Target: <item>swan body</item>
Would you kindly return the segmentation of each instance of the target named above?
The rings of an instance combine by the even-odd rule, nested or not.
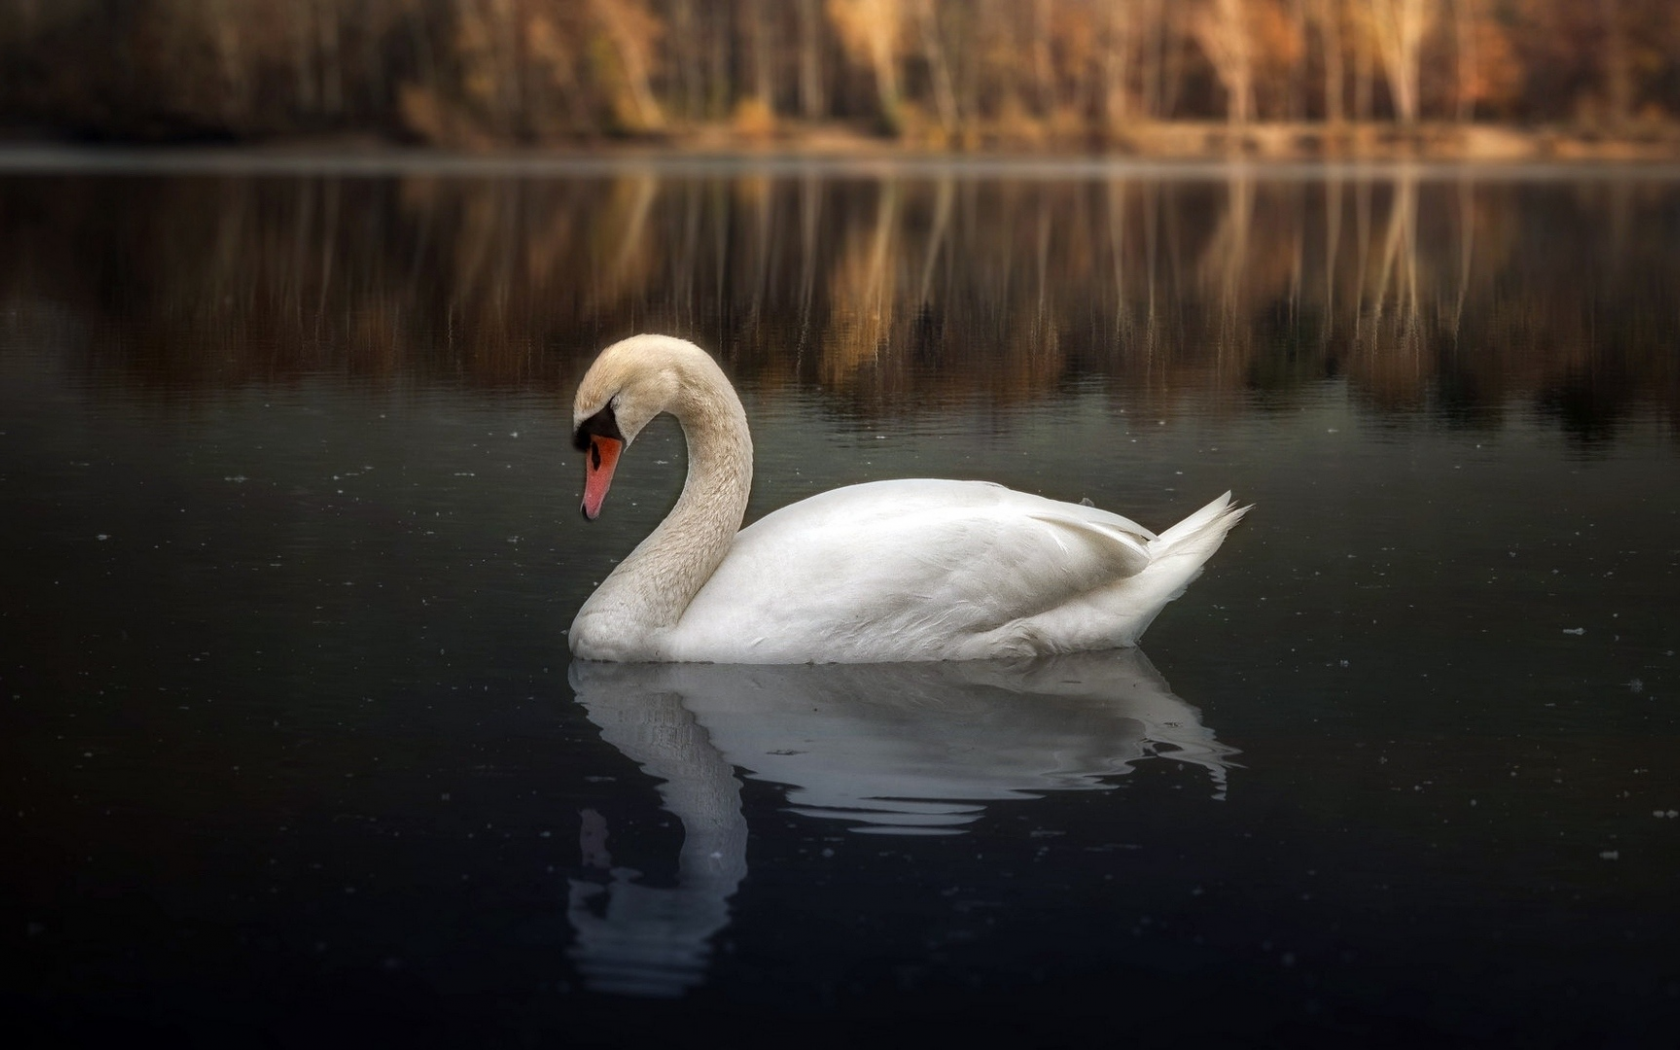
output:
[[[682,494],[666,519],[612,572],[580,609],[568,637],[579,658],[628,662],[867,663],[1024,657],[1133,646],[1161,609],[1192,580],[1248,508],[1234,506],[1228,492],[1160,535],[1109,511],[1047,499],[984,482],[923,479],[883,481],[840,488],[791,504],[740,530],[751,482],[752,444],[741,402],[714,360],[691,343],[665,336],[636,336],[605,349],[581,382],[574,406],[575,445],[587,454],[583,511],[589,519],[598,515],[620,453],[655,415],[666,410],[679,418],[689,446],[689,468]]]

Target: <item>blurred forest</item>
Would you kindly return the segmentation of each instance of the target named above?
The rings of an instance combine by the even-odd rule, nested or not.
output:
[[[1250,128],[1292,127],[1286,150],[1336,153],[1421,135],[1426,128],[1551,127],[1580,138],[1673,143],[1680,112],[1680,4],[1667,0],[646,0],[0,0],[0,129],[11,135],[94,141],[250,141],[347,136],[468,148],[623,139],[681,141],[710,130],[741,140],[813,141],[826,128],[933,148],[976,149],[1057,145],[1160,153],[1172,141],[1150,133],[1166,124],[1211,123],[1226,148],[1256,148]]]

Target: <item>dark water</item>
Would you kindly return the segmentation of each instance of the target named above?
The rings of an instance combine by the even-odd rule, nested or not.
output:
[[[44,1046],[153,1035],[216,1045],[515,1045],[963,1039],[1017,1044],[1674,1045],[1680,1033],[1680,185],[1663,173],[912,168],[895,172],[649,166],[569,172],[14,173],[0,178],[0,868],[7,1027]],[[1229,487],[1258,507],[1137,652],[1014,668],[610,668],[570,666],[563,633],[584,596],[666,509],[682,476],[680,435],[657,426],[630,453],[601,522],[576,515],[581,470],[567,444],[571,389],[596,348],[640,329],[685,334],[718,353],[743,389],[760,454],[752,515],[838,483],[899,476],[983,477],[1166,525]]]

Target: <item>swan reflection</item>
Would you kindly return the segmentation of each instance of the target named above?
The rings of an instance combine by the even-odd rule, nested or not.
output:
[[[674,889],[637,883],[638,873],[610,865],[604,822],[592,812],[584,815],[584,864],[607,873],[605,880],[572,879],[568,914],[577,934],[571,954],[591,989],[643,995],[674,995],[703,982],[711,937],[728,923],[728,902],[745,876],[747,831],[735,772],[786,786],[790,809],[810,817],[843,819],[858,833],[956,834],[980,816],[987,801],[1036,797],[1047,791],[1103,789],[1142,761],[1156,757],[1194,766],[1205,774],[1212,798],[1223,799],[1235,749],[1222,744],[1137,649],[1118,652],[1072,654],[1029,663],[959,662],[881,665],[763,666],[573,662],[569,677],[578,699],[605,739],[658,781],[662,803],[682,824],[684,837]]]

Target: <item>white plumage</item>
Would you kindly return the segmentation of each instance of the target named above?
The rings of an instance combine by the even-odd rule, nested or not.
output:
[[[574,408],[578,447],[588,451],[584,511],[598,514],[620,452],[662,410],[678,416],[689,444],[689,474],[675,509],[583,604],[570,633],[572,651],[585,659],[777,664],[889,662],[1017,657],[1132,646],[1161,609],[1191,581],[1244,512],[1225,494],[1159,536],[1120,515],[978,482],[924,479],[885,481],[834,489],[776,511],[738,533],[751,483],[752,443],[740,402],[715,361],[692,344],[665,336],[638,336],[605,349],[580,385]]]

